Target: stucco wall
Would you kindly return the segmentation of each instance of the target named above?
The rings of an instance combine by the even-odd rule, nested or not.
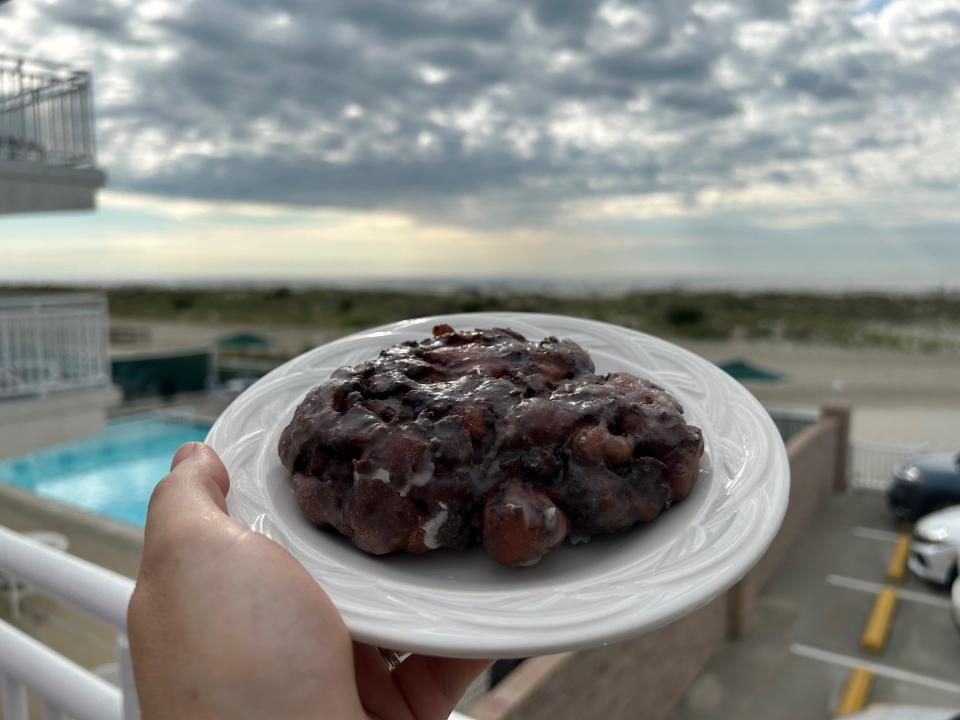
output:
[[[467,711],[474,720],[588,720],[593,718],[607,720],[660,720],[668,717],[687,686],[697,675],[717,644],[724,638],[726,630],[726,598],[725,594],[678,622],[632,640],[609,647],[528,660]]]
[[[49,167],[38,163],[3,160],[0,164],[0,214],[87,210],[96,208],[96,191],[106,182],[104,172],[97,170]]]
[[[107,409],[119,401],[119,393],[114,387],[66,392],[58,392],[45,397],[1,400],[0,406],[0,458],[14,457],[55,445],[79,440],[96,435],[103,431],[107,420]]]
[[[730,636],[736,637],[743,633],[748,625],[755,598],[772,576],[798,538],[812,522],[816,514],[828,501],[838,483],[836,476],[836,457],[841,450],[840,423],[835,417],[828,417],[798,433],[787,445],[791,474],[790,498],[787,512],[778,534],[765,554],[747,576],[731,590],[732,601],[730,605]],[[842,449],[848,443],[844,439]]]

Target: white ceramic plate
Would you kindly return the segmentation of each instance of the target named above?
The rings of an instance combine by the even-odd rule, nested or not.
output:
[[[703,605],[741,578],[765,551],[780,526],[789,495],[789,470],[785,448],[769,415],[745,388],[711,363],[663,340],[608,324],[567,317],[517,313],[451,315],[400,322],[352,335],[303,354],[270,373],[237,398],[212,427],[207,441],[223,458],[233,482],[227,501],[231,515],[286,547],[314,576],[336,604],[355,639],[380,646],[450,657],[525,657],[611,643],[662,626]],[[612,537],[595,537],[588,545],[564,545],[533,568],[509,569],[495,564],[480,548],[468,551],[440,550],[421,555],[369,556],[336,534],[318,530],[303,518],[277,453],[278,437],[307,391],[327,378],[334,369],[375,357],[384,346],[429,336],[433,326],[444,321],[459,329],[510,327],[535,340],[551,335],[573,339],[589,351],[599,372],[624,370],[659,382],[683,404],[687,421],[702,428],[706,445],[700,476],[692,494],[651,523]]]

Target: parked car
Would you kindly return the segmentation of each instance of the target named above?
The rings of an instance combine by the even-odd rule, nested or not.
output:
[[[953,584],[951,594],[951,613],[953,621],[959,632],[960,630],[960,579],[956,579]]]
[[[960,505],[924,516],[915,524],[908,562],[909,567],[917,576],[934,583],[950,586],[958,576],[958,551],[960,551]]]
[[[925,453],[913,455],[894,469],[893,480],[887,494],[889,503],[895,514],[900,518],[907,521],[914,521],[933,511],[952,505],[960,505],[960,453]]]
[[[846,716],[849,720],[960,720],[960,710],[914,706],[898,705],[874,705],[861,712]]]

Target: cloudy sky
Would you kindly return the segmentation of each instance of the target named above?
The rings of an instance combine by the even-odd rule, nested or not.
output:
[[[110,178],[98,214],[0,220],[0,279],[172,280],[198,278],[504,277],[694,279],[781,285],[960,285],[960,0],[643,0],[420,0],[13,0],[0,6],[0,51],[67,62],[95,72],[100,159]]]

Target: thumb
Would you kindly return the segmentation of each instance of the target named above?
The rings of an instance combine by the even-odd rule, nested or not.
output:
[[[171,474],[176,474],[186,479],[192,477],[194,481],[201,477],[214,482],[219,492],[214,491],[212,495],[214,499],[218,497],[225,497],[229,490],[230,482],[225,466],[211,447],[199,442],[187,442],[180,446],[171,462]]]
[[[229,489],[229,479],[225,466],[213,450],[202,443],[195,442],[182,445],[173,458],[170,473],[157,484],[150,499],[145,530],[145,542],[148,546],[153,541],[162,541],[170,531],[209,523],[218,520],[222,521],[227,513],[226,494]]]

